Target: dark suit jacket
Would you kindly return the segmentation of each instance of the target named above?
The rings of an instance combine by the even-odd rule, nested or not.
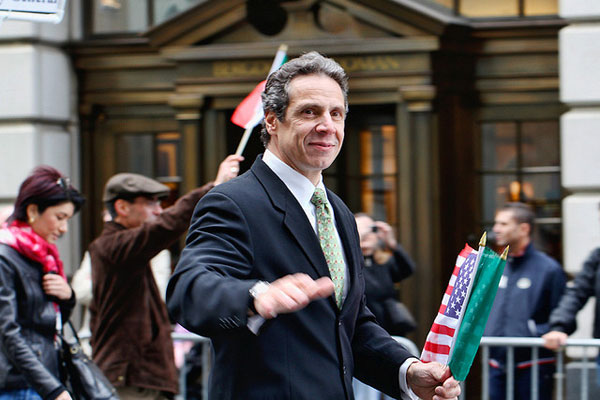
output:
[[[411,354],[393,340],[377,323],[365,304],[362,265],[363,260],[353,215],[336,195],[328,191],[328,197],[334,209],[338,229],[346,254],[350,277],[348,294],[341,311],[336,307],[333,297],[317,300],[298,312],[280,315],[264,324],[257,336],[246,327],[248,307],[251,300],[248,291],[258,280],[273,281],[286,275],[300,272],[308,274],[314,279],[329,275],[328,268],[316,234],[298,202],[284,184],[264,162],[259,158],[248,172],[229,182],[218,186],[202,198],[195,210],[184,250],[168,287],[167,304],[172,317],[189,330],[211,338],[214,351],[214,364],[209,385],[210,399],[292,399],[296,400],[333,399],[352,399],[352,375],[394,396],[400,396],[398,373],[400,366]]]

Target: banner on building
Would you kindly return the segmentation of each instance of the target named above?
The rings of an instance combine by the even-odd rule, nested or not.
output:
[[[41,22],[60,23],[64,16],[64,12],[67,0],[37,0],[33,1],[29,0],[0,0],[0,22],[7,19],[37,22]]]

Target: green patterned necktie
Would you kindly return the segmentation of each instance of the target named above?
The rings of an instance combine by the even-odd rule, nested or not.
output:
[[[325,256],[328,265],[331,278],[334,284],[335,292],[335,297],[338,308],[341,308],[345,273],[345,265],[341,249],[337,240],[336,234],[330,209],[328,205],[324,190],[317,188],[314,193],[310,202],[316,206],[317,224],[317,228],[320,244]]]

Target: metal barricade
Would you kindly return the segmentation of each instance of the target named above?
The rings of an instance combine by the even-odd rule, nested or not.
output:
[[[480,344],[482,359],[482,387],[481,400],[489,400],[489,348],[501,346],[507,348],[506,367],[507,378],[506,385],[506,400],[513,400],[514,386],[514,351],[515,347],[530,347],[532,350],[532,355],[531,400],[537,400],[539,395],[538,391],[539,369],[538,361],[539,359],[539,348],[543,346],[543,339],[539,338],[511,337],[483,337]],[[564,361],[564,357],[565,348],[576,347],[583,347],[581,380],[580,387],[580,400],[589,400],[589,370],[587,349],[593,347],[600,348],[600,339],[567,339],[566,346],[556,352],[555,395],[555,400],[563,400],[566,378]],[[567,400],[574,400],[570,398]]]
[[[210,358],[210,339],[193,333],[181,333],[173,332],[172,337],[173,341],[190,341],[194,343],[202,343],[202,399],[208,399],[208,381],[210,370],[211,361]],[[189,371],[185,356],[179,372],[179,393],[176,397],[176,399],[183,400],[187,399],[187,374]]]
[[[506,400],[513,400],[514,380],[514,347],[532,347],[532,361],[531,400],[538,400],[538,390],[539,370],[537,362],[539,358],[539,348],[543,346],[543,339],[539,338],[513,337],[483,337],[480,344],[480,352],[482,359],[482,387],[481,400],[489,400],[489,351],[490,347],[502,346],[507,348],[507,358],[506,362],[507,380]],[[556,352],[555,392],[554,400],[565,400],[564,392],[566,379],[565,366],[565,349],[579,347],[584,349],[581,358],[576,358],[581,360],[582,371],[580,379],[580,395],[579,400],[589,400],[589,362],[590,358],[587,354],[587,348],[600,348],[600,339],[575,339],[571,338],[566,341],[566,346]],[[190,341],[196,343],[203,343],[202,360],[202,399],[208,399],[208,379],[210,371],[211,359],[210,339],[191,333],[175,333],[171,334],[174,341]],[[180,392],[176,399],[186,400],[186,378],[187,366],[184,358],[184,363],[180,370],[179,385]],[[395,340],[406,347],[415,357],[419,358],[420,351],[412,341],[404,337],[392,336]],[[463,391],[459,399],[467,400],[462,383]],[[87,335],[80,335],[80,339],[87,338]],[[576,400],[568,397],[566,400]]]
[[[179,333],[173,332],[172,337],[173,341],[191,341],[195,343],[203,343],[202,360],[202,399],[208,399],[208,380],[210,369],[206,367],[210,366],[210,339],[191,333]],[[184,400],[188,397],[186,392],[187,388],[186,375],[188,371],[186,361],[184,357],[184,362],[180,370],[179,379],[179,393],[176,399]],[[410,340],[404,337],[393,336],[394,339],[408,349],[409,352],[418,358],[420,353],[416,345]]]

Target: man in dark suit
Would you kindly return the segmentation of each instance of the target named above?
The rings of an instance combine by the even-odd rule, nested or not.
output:
[[[363,259],[353,215],[338,196],[324,188],[321,172],[331,164],[339,153],[344,137],[344,122],[347,110],[347,77],[342,68],[332,60],[312,52],[289,62],[269,76],[263,96],[264,117],[262,138],[267,150],[244,175],[212,190],[202,198],[195,210],[184,250],[167,291],[168,307],[172,316],[187,329],[210,338],[214,351],[214,364],[210,379],[209,396],[213,400],[242,399],[312,400],[317,399],[353,399],[352,376],[397,398],[453,399],[461,392],[448,368],[436,363],[421,363],[379,326],[365,304],[362,268]]]

